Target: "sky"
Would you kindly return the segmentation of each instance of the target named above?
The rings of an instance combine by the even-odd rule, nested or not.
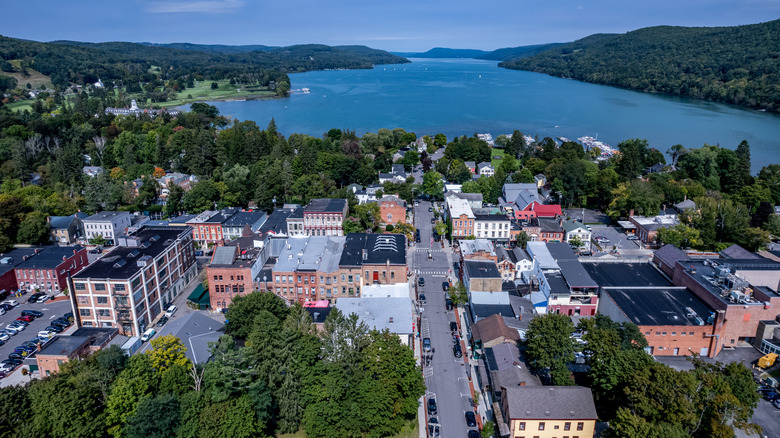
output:
[[[96,42],[119,41],[166,43],[179,42],[238,45],[257,44],[276,46],[311,43],[334,45],[359,44],[391,51],[424,51],[434,47],[464,48],[490,50],[500,48],[554,42],[568,42],[596,33],[620,33],[655,25],[702,26],[728,26],[764,22],[780,18],[780,0],[664,0],[642,1],[620,0],[264,0],[9,0],[3,6],[4,17],[0,30],[1,35],[38,41],[69,40]]]

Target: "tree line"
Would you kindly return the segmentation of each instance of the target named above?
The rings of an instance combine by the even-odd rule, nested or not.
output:
[[[499,66],[514,69],[534,71],[560,77],[657,93],[711,100],[778,111],[780,107],[780,19],[758,24],[727,27],[682,27],[662,26],[645,28],[622,34],[596,34],[565,45],[556,47],[531,57],[501,62]]]

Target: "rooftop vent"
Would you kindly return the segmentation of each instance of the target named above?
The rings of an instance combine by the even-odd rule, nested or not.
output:
[[[141,253],[137,250],[133,250],[126,256],[133,258],[138,257],[140,254]]]
[[[124,259],[120,259],[116,261],[113,266],[115,268],[120,268],[126,265],[127,263],[128,262]]]

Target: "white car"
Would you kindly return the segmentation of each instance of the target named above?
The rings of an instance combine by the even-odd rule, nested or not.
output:
[[[43,330],[38,332],[37,336],[41,338],[48,338],[53,337],[55,333],[47,330]]]
[[[4,315],[6,312],[6,310],[2,308],[0,308],[0,315]]]
[[[39,298],[38,297],[37,303],[43,303],[49,300],[50,298],[50,296],[48,295],[44,295]]]
[[[15,307],[19,305],[19,303],[15,300],[7,300],[0,303],[1,304],[7,304],[13,306],[11,307]]]
[[[173,316],[177,310],[177,306],[173,305],[169,306],[164,315],[169,318]]]
[[[9,324],[6,328],[6,330],[10,330],[16,333],[18,333],[22,331],[26,328],[23,324]]]
[[[146,342],[150,340],[156,333],[156,332],[152,327],[144,332],[141,338],[141,342]]]

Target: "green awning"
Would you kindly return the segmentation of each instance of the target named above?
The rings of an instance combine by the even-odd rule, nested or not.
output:
[[[188,301],[198,305],[201,309],[209,307],[210,303],[209,291],[205,289],[201,283],[195,289],[188,297]]]

